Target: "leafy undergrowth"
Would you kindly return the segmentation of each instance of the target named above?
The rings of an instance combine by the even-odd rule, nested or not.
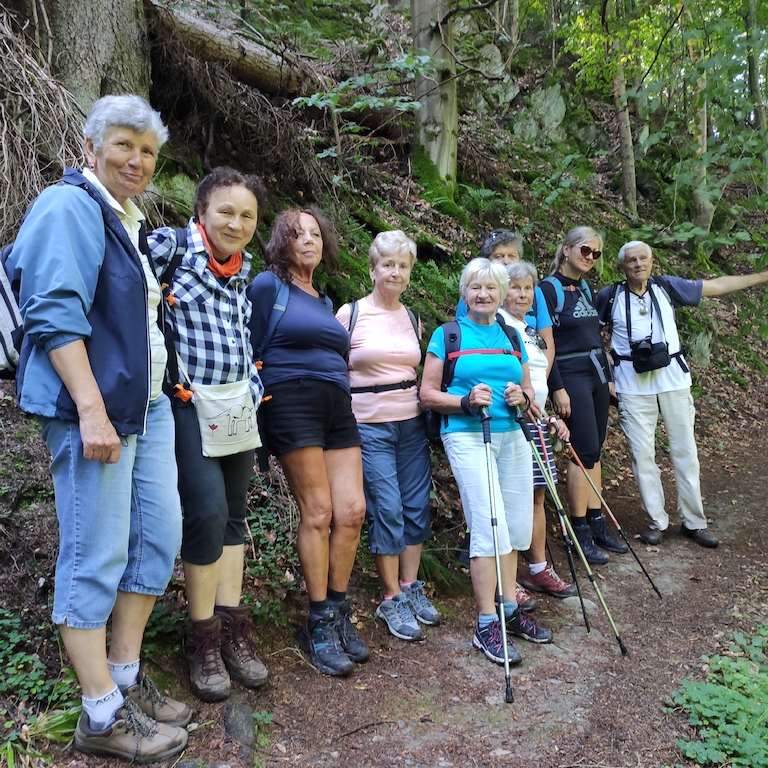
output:
[[[681,689],[672,696],[671,702],[689,713],[689,724],[695,728],[700,738],[696,741],[678,740],[677,745],[685,756],[704,766],[725,764],[761,768],[768,765],[768,659],[764,651],[768,645],[768,625],[761,625],[755,637],[747,638],[743,633],[735,633],[728,654],[703,658],[708,667],[708,679],[704,681],[684,680]]]

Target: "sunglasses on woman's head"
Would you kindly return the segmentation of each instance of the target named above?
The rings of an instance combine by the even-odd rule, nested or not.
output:
[[[593,249],[588,246],[584,244],[580,246],[581,255],[585,258],[591,257],[595,260],[599,259],[602,255],[602,251]]]

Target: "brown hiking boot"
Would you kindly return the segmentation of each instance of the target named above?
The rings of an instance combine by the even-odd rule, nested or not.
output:
[[[226,698],[230,695],[231,683],[229,674],[223,663],[221,652],[222,633],[220,616],[215,614],[211,618],[202,620],[188,622],[183,647],[189,666],[190,685],[193,692],[204,701],[218,701]]]
[[[76,748],[85,753],[116,756],[138,763],[157,762],[178,753],[187,746],[188,734],[183,728],[160,723],[150,718],[130,699],[126,699],[123,705],[116,713],[116,721],[102,731],[96,731],[91,728],[87,714],[83,713],[78,722],[74,737]]]
[[[237,607],[215,606],[215,615],[220,617],[222,630],[221,647],[221,655],[224,663],[231,677],[245,687],[254,688],[261,686],[267,681],[268,674],[265,666],[256,654],[253,642],[250,635],[250,610],[248,606],[241,605]]]
[[[192,707],[184,702],[178,701],[162,694],[149,676],[140,671],[137,683],[123,691],[125,698],[133,700],[143,712],[153,719],[160,723],[177,726],[185,726],[190,722],[193,712]]]

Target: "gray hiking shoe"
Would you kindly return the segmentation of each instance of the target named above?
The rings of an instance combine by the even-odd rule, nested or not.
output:
[[[126,699],[131,699],[146,714],[152,719],[163,724],[184,727],[190,722],[193,712],[192,707],[184,702],[178,701],[161,693],[151,678],[142,671],[140,671],[137,683],[127,689],[123,692]]]
[[[417,580],[403,590],[411,604],[412,611],[416,619],[424,624],[433,626],[440,624],[441,616],[437,610],[426,596],[424,592],[425,582]]]
[[[123,706],[116,713],[116,721],[104,730],[96,731],[91,728],[87,714],[82,714],[76,728],[74,737],[76,748],[85,753],[115,756],[139,763],[157,762],[178,753],[186,747],[188,738],[187,731],[180,727],[159,723],[149,717],[130,699],[126,699]]]
[[[382,601],[376,610],[375,615],[385,621],[391,634],[398,638],[409,641],[423,640],[423,633],[412,611],[410,601],[406,594],[401,592],[391,599]]]

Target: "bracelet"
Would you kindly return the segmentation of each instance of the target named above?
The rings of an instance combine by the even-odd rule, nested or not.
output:
[[[460,402],[462,411],[468,416],[472,416],[476,415],[472,412],[469,402],[470,394],[468,393],[462,397]]]

